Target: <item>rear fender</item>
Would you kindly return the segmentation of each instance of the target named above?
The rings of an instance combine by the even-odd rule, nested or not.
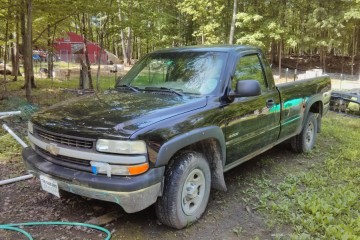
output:
[[[305,116],[304,116],[300,131],[298,132],[301,132],[301,130],[304,126],[306,120],[310,112],[315,113],[316,113],[320,116],[316,119],[318,119],[318,123],[319,127],[320,127],[318,130],[319,133],[321,126],[321,121],[320,123],[319,125],[319,120],[320,122],[323,112],[323,99],[322,94],[317,94],[309,99],[306,103],[306,107],[304,113],[305,111]]]

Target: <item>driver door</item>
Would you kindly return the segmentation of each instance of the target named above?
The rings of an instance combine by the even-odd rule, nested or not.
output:
[[[261,86],[261,95],[252,97],[241,97],[237,98],[231,103],[225,107],[225,116],[227,117],[226,134],[225,138],[227,147],[227,160],[226,164],[232,163],[236,165],[245,160],[244,157],[256,153],[268,145],[276,141],[278,137],[280,128],[279,122],[280,120],[280,114],[277,107],[280,102],[279,95],[275,87],[270,87],[267,83],[262,64],[257,53],[241,56],[237,62],[231,83],[231,87],[234,92],[237,81],[246,80],[257,80]]]

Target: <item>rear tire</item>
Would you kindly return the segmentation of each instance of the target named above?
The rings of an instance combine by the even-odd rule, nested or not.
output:
[[[300,134],[295,136],[291,139],[291,146],[293,150],[294,151],[298,153],[305,153],[310,152],[313,148],[315,144],[318,130],[318,124],[317,117],[314,113],[310,112],[309,113],[304,126]]]
[[[163,192],[163,196],[159,197],[155,205],[156,213],[160,222],[166,225],[177,229],[181,229],[191,224],[199,219],[205,211],[209,198],[211,183],[211,174],[209,164],[202,154],[194,152],[183,152],[173,158],[171,163],[165,174],[165,180]]]

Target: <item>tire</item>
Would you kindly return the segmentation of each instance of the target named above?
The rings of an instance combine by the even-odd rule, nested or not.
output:
[[[170,165],[165,174],[165,182],[162,196],[158,198],[155,207],[157,216],[160,222],[166,225],[177,229],[181,229],[191,224],[196,221],[201,217],[205,210],[209,199],[211,183],[211,174],[209,164],[202,154],[194,152],[183,152],[173,158]]]
[[[300,134],[295,136],[291,139],[291,146],[294,151],[298,153],[305,153],[310,152],[313,148],[315,144],[318,130],[318,122],[317,117],[314,113],[310,112],[309,113],[303,128]]]

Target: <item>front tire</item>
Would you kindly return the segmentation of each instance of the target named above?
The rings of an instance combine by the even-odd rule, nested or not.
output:
[[[194,152],[183,152],[173,158],[171,163],[165,174],[165,180],[163,194],[158,200],[155,205],[156,213],[159,221],[166,225],[177,229],[181,229],[191,224],[200,218],[206,209],[210,193],[211,181],[211,174],[209,164],[202,154]]]
[[[311,112],[309,112],[309,113],[304,126],[300,134],[295,136],[291,139],[291,146],[294,151],[298,153],[305,153],[310,152],[313,148],[315,144],[318,130],[318,123],[317,118],[315,114]]]

